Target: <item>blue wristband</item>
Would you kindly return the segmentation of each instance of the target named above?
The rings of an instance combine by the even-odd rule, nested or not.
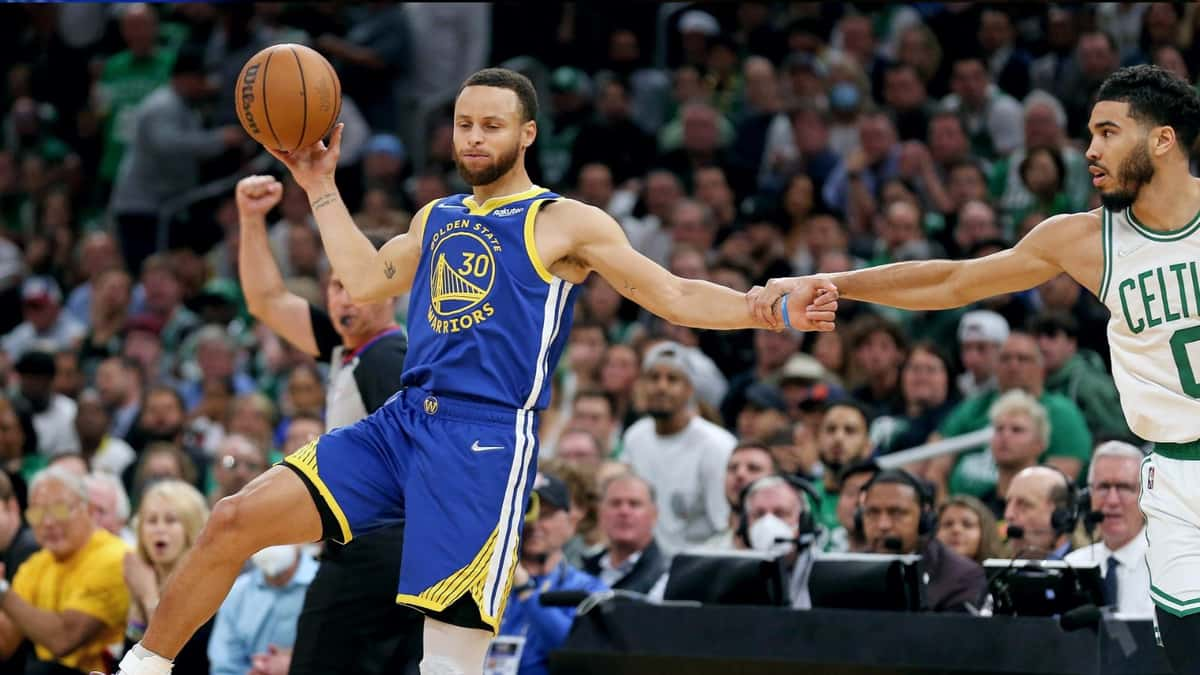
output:
[[[780,297],[781,315],[786,328],[794,328],[789,319],[788,313],[787,302],[788,294],[786,293]]]

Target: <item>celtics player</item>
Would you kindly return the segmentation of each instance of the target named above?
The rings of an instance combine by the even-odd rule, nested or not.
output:
[[[1158,67],[1139,66],[1118,70],[1101,85],[1089,123],[1091,142],[1086,155],[1103,207],[1092,212],[1054,216],[1041,223],[1011,249],[974,260],[908,262],[819,277],[777,279],[747,294],[755,312],[766,321],[797,314],[832,283],[841,297],[913,310],[937,310],[965,305],[991,296],[1028,289],[1065,272],[1096,295],[1112,312],[1108,330],[1115,381],[1130,429],[1154,445],[1154,452],[1143,464],[1140,504],[1146,516],[1151,592],[1164,645],[1176,673],[1200,673],[1200,523],[1200,331],[1200,182],[1189,173],[1189,159],[1200,125],[1200,98],[1191,86]]]

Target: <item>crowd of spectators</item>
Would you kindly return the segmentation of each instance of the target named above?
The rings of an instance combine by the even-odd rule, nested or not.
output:
[[[238,262],[243,239],[229,177],[255,171],[281,172],[236,124],[233,81],[247,57],[271,43],[308,43],[332,60],[343,85],[345,136],[338,181],[361,229],[384,239],[402,232],[422,203],[467,189],[455,171],[449,110],[459,83],[478,67],[505,64],[530,75],[542,96],[538,136],[525,161],[534,182],[608,211],[639,250],[678,274],[746,290],[771,278],[939,257],[972,258],[1007,248],[1048,216],[1096,208],[1084,157],[1091,100],[1103,79],[1123,65],[1154,63],[1191,83],[1200,59],[1197,4],[745,3],[632,4],[616,12],[602,2],[543,6],[420,3],[40,4],[0,6],[0,554],[11,588],[0,600],[0,673],[20,673],[33,662],[68,673],[103,669],[143,632],[173,565],[193,543],[213,505],[325,430],[330,363],[266,327]],[[540,513],[529,521],[504,629],[527,637],[521,673],[546,672],[546,653],[563,640],[574,610],[541,607],[536,596],[547,590],[621,589],[663,594],[671,555],[693,547],[767,549],[819,526],[809,550],[788,552],[789,599],[805,608],[805,560],[832,551],[920,552],[930,565],[930,610],[951,611],[982,607],[984,558],[1015,556],[1101,562],[1112,604],[1129,615],[1149,614],[1137,492],[1141,443],[1126,427],[1109,370],[1105,307],[1064,274],[1036,288],[944,312],[906,312],[842,300],[835,333],[692,330],[651,318],[594,275],[588,281],[541,426]],[[187,646],[176,672],[285,673],[301,603],[324,553],[309,547],[281,547],[256,554],[217,615]],[[327,312],[329,268],[305,193],[291,181],[268,220],[267,243],[288,292]],[[881,472],[873,459],[991,426],[993,440],[955,455]],[[1089,510],[1108,516],[1094,532],[1054,514]],[[399,301],[393,317],[403,327],[407,303]]]

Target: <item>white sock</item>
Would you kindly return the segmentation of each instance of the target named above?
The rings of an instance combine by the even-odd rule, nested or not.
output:
[[[127,652],[119,664],[118,673],[122,675],[170,675],[174,662],[145,649],[139,641]]]

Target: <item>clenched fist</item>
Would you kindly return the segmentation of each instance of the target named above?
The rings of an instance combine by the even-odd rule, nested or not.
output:
[[[253,217],[262,218],[280,202],[283,192],[282,183],[272,176],[254,175],[241,179],[236,186],[236,205],[241,218]]]

